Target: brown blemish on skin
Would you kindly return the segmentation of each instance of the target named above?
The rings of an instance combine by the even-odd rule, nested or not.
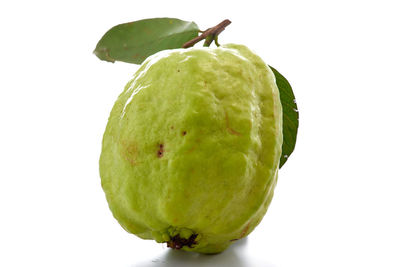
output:
[[[188,150],[187,151],[186,153],[192,153],[197,147],[197,145],[195,145]]]
[[[158,158],[161,158],[163,156],[164,150],[164,146],[165,145],[161,144],[159,145],[159,149],[157,153]]]
[[[182,136],[184,136],[188,133],[185,131],[184,131],[182,132]]]
[[[195,139],[195,143],[197,143],[190,148],[190,149],[185,152],[188,153],[188,154],[193,152],[199,145],[200,141],[200,139]]]
[[[226,126],[227,130],[230,134],[240,136],[241,134],[230,127],[229,123],[229,119],[227,114],[225,110],[225,118]]]
[[[240,238],[243,238],[245,236],[249,229],[250,223],[250,221],[246,226],[241,233]]]
[[[124,159],[128,161],[131,165],[136,165],[137,163],[136,159],[137,157],[137,146],[134,142],[130,141],[122,141],[122,155]]]
[[[177,72],[180,72],[180,69],[177,69]]]
[[[174,129],[174,126],[169,127],[172,129]]]
[[[231,128],[228,127],[227,129],[229,133],[235,135],[240,136],[241,134],[240,133],[236,131]]]

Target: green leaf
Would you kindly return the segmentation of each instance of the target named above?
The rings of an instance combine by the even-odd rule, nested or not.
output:
[[[294,150],[296,142],[298,126],[299,122],[299,115],[298,111],[295,97],[291,87],[289,83],[285,77],[280,74],[277,70],[270,66],[275,76],[277,85],[280,93],[280,98],[283,110],[283,138],[282,153],[280,161],[280,168],[285,164],[288,158]]]
[[[98,43],[93,53],[102,60],[111,62],[120,61],[131,63],[140,64],[149,56],[161,50],[179,48],[186,42],[198,36],[199,30],[198,26],[193,22],[189,22],[173,18],[155,18],[151,19],[146,19],[122,24],[115,26],[105,33],[105,34]]]

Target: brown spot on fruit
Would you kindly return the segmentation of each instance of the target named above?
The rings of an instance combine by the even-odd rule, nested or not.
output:
[[[188,133],[185,131],[184,131],[182,132],[182,136],[184,136]]]
[[[159,144],[159,148],[157,154],[158,158],[161,158],[163,156],[164,152],[164,145],[163,144]]]
[[[238,132],[228,127],[227,129],[230,134],[239,136],[242,135]]]
[[[226,126],[227,130],[230,134],[240,136],[241,134],[230,127],[229,120],[229,118],[225,110],[225,118]]]
[[[128,161],[131,165],[135,165],[137,164],[137,160],[136,162],[138,151],[137,146],[135,142],[131,141],[126,141],[126,140],[121,142],[122,147],[121,148],[123,158]]]
[[[189,149],[185,152],[188,153],[188,154],[193,152],[197,147],[197,145],[192,146],[190,149]]]
[[[247,233],[249,229],[250,223],[250,221],[243,230],[240,235],[240,238],[243,238]]]
[[[197,139],[195,139],[195,144],[189,149],[184,153],[188,153],[188,154],[193,152],[200,144],[200,142],[201,142],[199,138]]]

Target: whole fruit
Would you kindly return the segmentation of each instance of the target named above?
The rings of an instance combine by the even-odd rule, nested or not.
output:
[[[116,102],[111,112],[104,136],[100,164],[101,182],[112,213],[125,230],[144,239],[153,239],[159,242],[166,242],[169,247],[203,253],[217,253],[223,251],[233,242],[248,235],[259,223],[266,212],[272,198],[277,176],[282,143],[282,113],[278,90],[273,72],[260,58],[244,46],[231,44],[213,48],[197,48],[166,50],[153,55],[143,63]]]

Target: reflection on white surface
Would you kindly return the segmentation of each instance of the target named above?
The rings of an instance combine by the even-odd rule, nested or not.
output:
[[[245,238],[232,245],[222,253],[214,255],[205,255],[197,253],[173,250],[169,249],[161,254],[129,266],[132,267],[155,267],[159,266],[166,267],[195,266],[193,267],[202,266],[217,266],[244,267],[255,266],[272,267],[276,266],[265,262],[255,262],[254,260],[250,260],[244,253],[246,250],[247,242],[247,238]]]

